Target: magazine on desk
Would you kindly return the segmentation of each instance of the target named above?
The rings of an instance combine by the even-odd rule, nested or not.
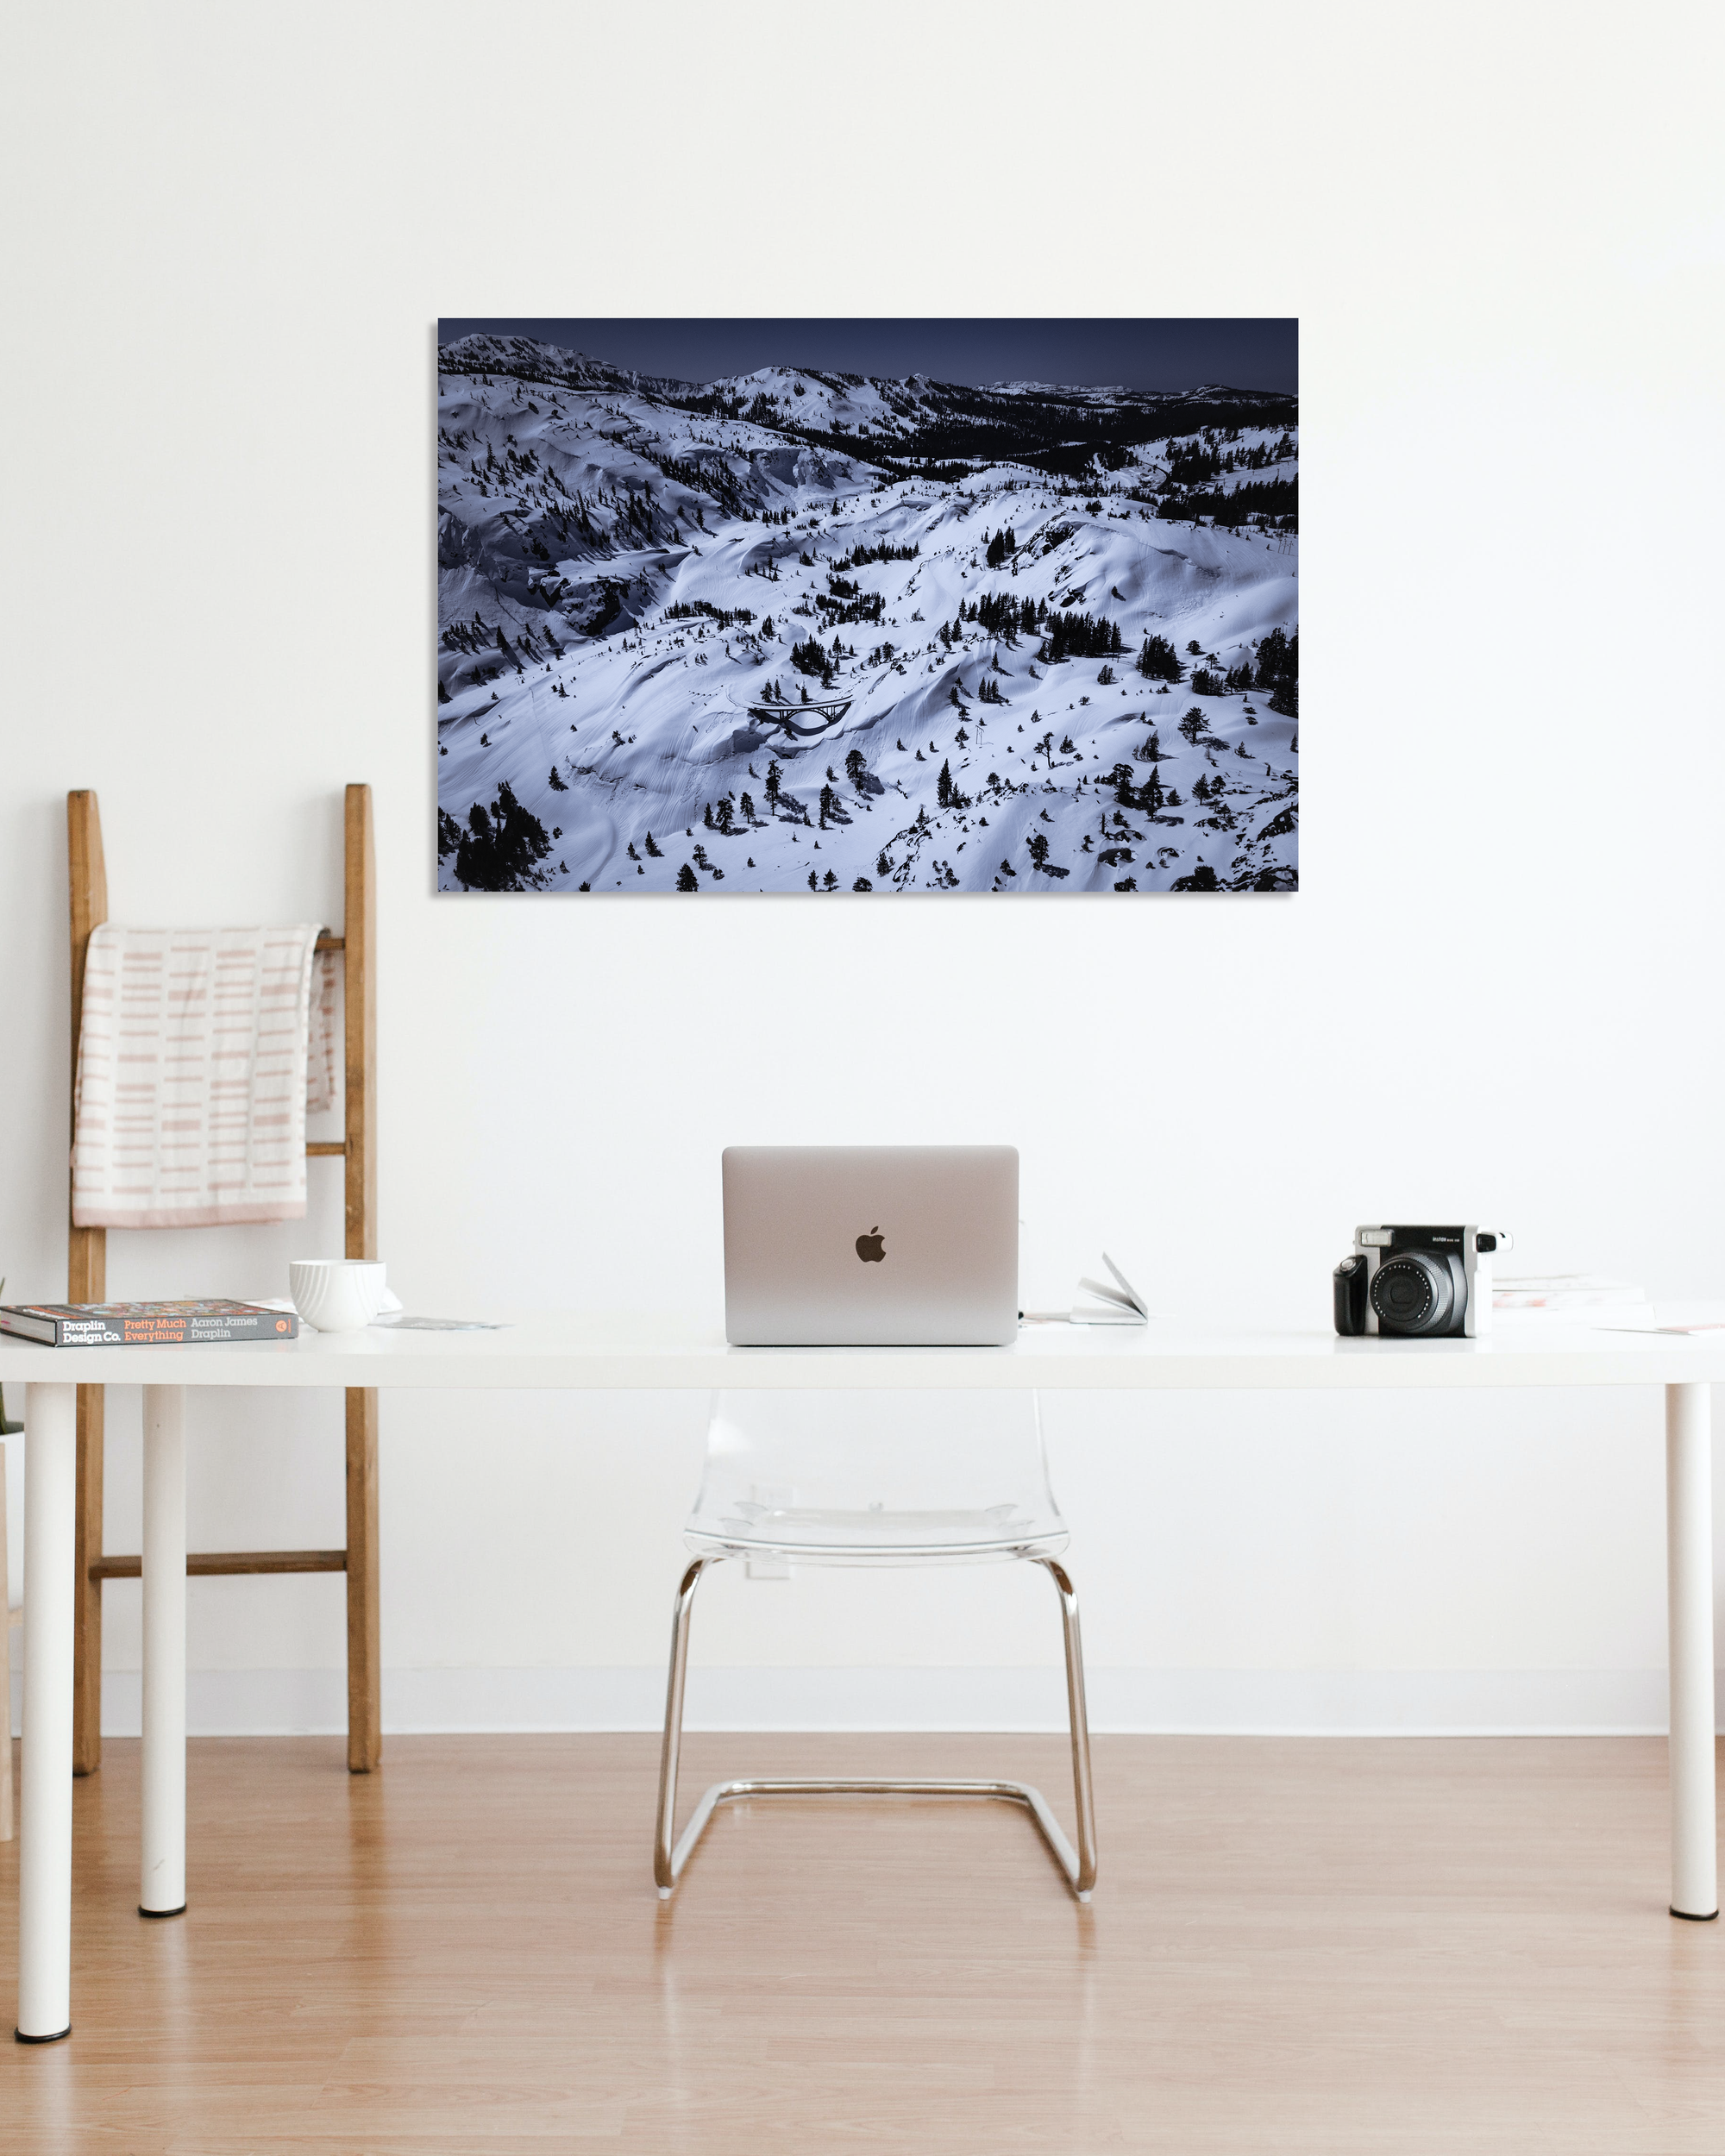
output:
[[[1113,1285],[1083,1275],[1077,1283],[1080,1299],[1071,1309],[1068,1321],[1073,1324],[1147,1325],[1151,1314],[1145,1300],[1132,1285],[1108,1253],[1104,1251],[1101,1257]]]
[[[299,1326],[294,1313],[227,1299],[197,1300],[70,1305],[47,1304],[0,1306],[0,1332],[53,1347],[221,1343],[292,1338]]]
[[[1113,1326],[1145,1326],[1155,1314],[1109,1254],[1104,1251],[1101,1257],[1113,1284],[1082,1275],[1077,1284],[1077,1300],[1069,1309],[1019,1312],[1021,1325]]]

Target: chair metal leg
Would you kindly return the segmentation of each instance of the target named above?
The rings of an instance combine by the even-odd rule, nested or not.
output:
[[[1078,1859],[1076,1871],[1068,1872],[1078,1899],[1088,1902],[1097,1871],[1091,1765],[1078,1601],[1072,1582],[1063,1566],[1051,1557],[1040,1559],[1054,1583],[1060,1599],[1063,1620],[1075,1803],[1078,1833]]]
[[[682,1577],[675,1596],[661,1767],[655,1852],[655,1876],[661,1899],[668,1897],[693,1841],[711,1814],[712,1804],[699,1810],[681,1847],[674,1857],[672,1838],[674,1829],[688,1645],[693,1597],[702,1576],[712,1559],[702,1557],[690,1564]]]
[[[689,1633],[694,1593],[705,1570],[718,1559],[703,1557],[690,1564],[675,1595],[655,1848],[655,1878],[661,1900],[668,1899],[719,1803],[762,1796],[900,1796],[1014,1802],[1027,1811],[1080,1902],[1089,1902],[1097,1870],[1091,1771],[1077,1599],[1070,1576],[1054,1559],[1041,1558],[1060,1595],[1063,1625],[1071,1752],[1078,1839],[1076,1853],[1040,1790],[1019,1782],[856,1777],[739,1779],[712,1784],[701,1796],[681,1838],[673,1842]]]

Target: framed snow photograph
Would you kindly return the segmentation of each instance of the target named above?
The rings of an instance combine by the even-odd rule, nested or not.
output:
[[[1233,320],[442,322],[438,352],[437,887],[449,892],[729,894],[1278,893],[1298,888],[1297,323]]]

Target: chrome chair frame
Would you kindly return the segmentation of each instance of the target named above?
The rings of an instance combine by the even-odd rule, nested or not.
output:
[[[896,1795],[994,1800],[1018,1803],[1028,1812],[1079,1902],[1089,1902],[1097,1872],[1093,1793],[1078,1606],[1075,1588],[1064,1568],[1052,1557],[1026,1550],[1021,1555],[1045,1568],[1057,1589],[1062,1609],[1073,1780],[1078,1841],[1076,1853],[1041,1792],[1032,1785],[1016,1782],[856,1777],[733,1780],[714,1783],[702,1794],[680,1839],[674,1837],[688,1645],[694,1596],[703,1574],[723,1558],[711,1554],[695,1557],[682,1576],[675,1598],[659,1788],[654,1870],[660,1900],[669,1899],[707,1825],[721,1802],[758,1796]]]

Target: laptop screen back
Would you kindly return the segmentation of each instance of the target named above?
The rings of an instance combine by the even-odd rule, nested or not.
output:
[[[1018,1154],[1008,1146],[732,1148],[723,1156],[727,1338],[738,1345],[869,1345],[1004,1344],[1016,1336],[1018,1314]]]

